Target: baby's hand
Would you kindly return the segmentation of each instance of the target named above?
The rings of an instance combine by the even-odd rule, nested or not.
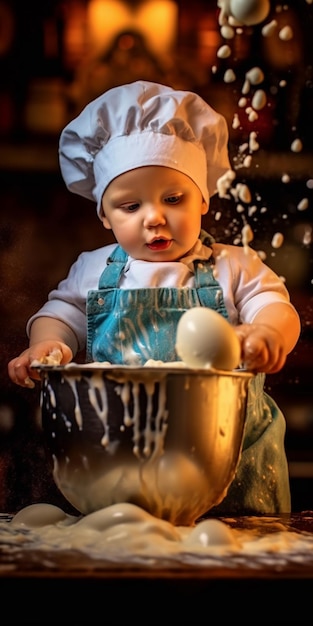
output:
[[[13,382],[23,387],[33,388],[34,384],[33,379],[40,380],[40,374],[34,369],[31,366],[37,363],[58,365],[68,363],[72,358],[72,351],[65,343],[48,340],[40,342],[33,345],[24,351],[17,357],[11,360],[8,365],[8,370],[9,376]]]
[[[287,354],[283,337],[278,330],[271,326],[266,324],[242,324],[234,328],[241,344],[241,361],[247,369],[253,372],[275,373],[282,369],[285,363]]]

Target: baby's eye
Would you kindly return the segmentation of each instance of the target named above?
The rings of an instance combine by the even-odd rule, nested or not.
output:
[[[176,204],[180,202],[184,194],[178,193],[166,197],[164,200],[167,204]]]
[[[134,212],[139,208],[140,204],[138,202],[134,202],[132,203],[124,203],[119,207],[122,209],[128,212]]]

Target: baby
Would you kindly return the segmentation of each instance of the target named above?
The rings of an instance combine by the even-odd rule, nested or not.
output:
[[[178,360],[175,345],[177,322],[186,310],[196,306],[210,307],[225,317],[234,327],[241,344],[241,363],[256,374],[250,384],[243,449],[236,475],[225,498],[213,513],[264,514],[288,513],[291,509],[288,469],[284,446],[285,419],[275,402],[264,390],[265,374],[278,372],[298,340],[301,323],[283,282],[259,257],[251,248],[216,243],[201,227],[202,216],[208,212],[210,197],[217,192],[218,180],[230,170],[226,120],[196,94],[145,81],[139,81],[111,89],[90,103],[60,134],[60,167],[66,184],[70,190],[96,202],[98,216],[106,229],[111,229],[117,242],[79,255],[65,279],[49,294],[47,303],[28,321],[29,348],[9,363],[9,375],[16,384],[32,387],[39,376],[30,366],[34,360],[45,362],[56,355],[58,363],[67,364],[80,350],[86,350],[86,361],[108,361],[114,364],[140,365],[150,359],[170,362]]]

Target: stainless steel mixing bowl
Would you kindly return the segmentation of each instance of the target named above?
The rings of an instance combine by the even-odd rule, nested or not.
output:
[[[72,363],[66,366],[38,365],[42,380],[41,395],[42,423],[53,466],[54,480],[66,499],[84,515],[116,503],[129,502],[139,506],[156,516],[177,525],[190,525],[223,499],[234,476],[240,457],[243,438],[248,387],[252,374],[238,370],[230,372],[188,369],[184,367],[109,367],[100,364],[80,365]]]

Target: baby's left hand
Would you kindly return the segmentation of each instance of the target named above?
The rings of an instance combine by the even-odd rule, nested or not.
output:
[[[275,373],[281,370],[285,363],[287,355],[284,339],[282,335],[278,330],[271,326],[266,324],[243,324],[235,327],[235,331],[240,341],[241,347],[241,361],[247,370],[254,372]]]

